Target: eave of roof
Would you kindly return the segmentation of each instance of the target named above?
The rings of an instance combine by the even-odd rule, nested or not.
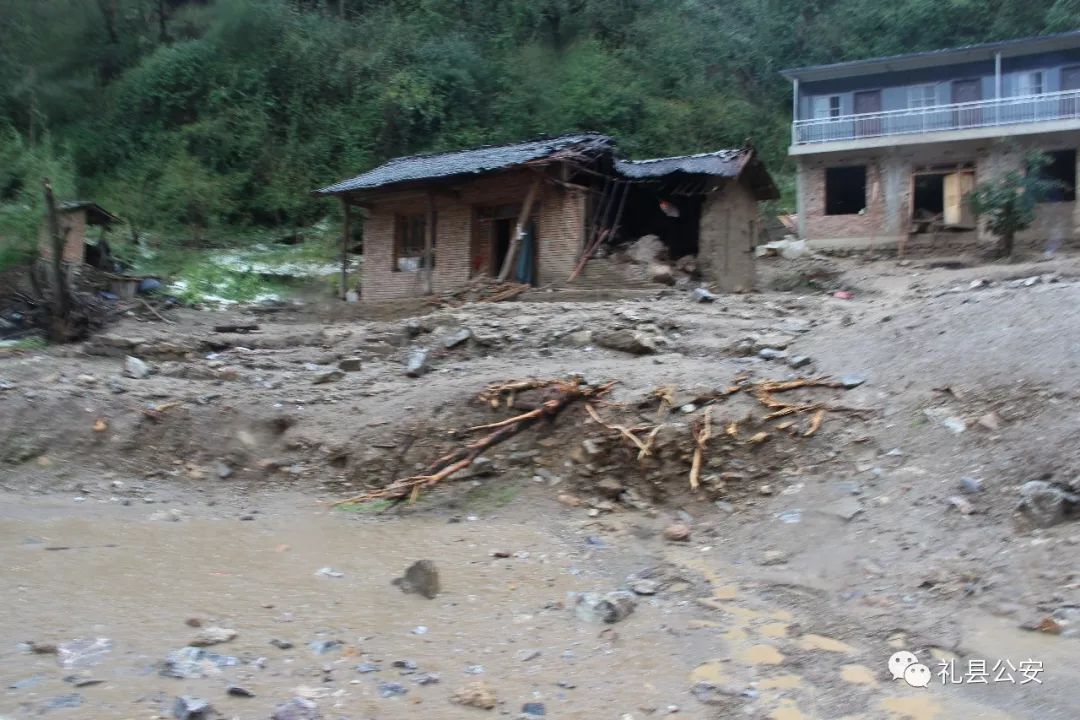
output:
[[[980,44],[891,56],[781,70],[781,75],[790,80],[813,81],[851,77],[888,72],[905,71],[938,66],[944,63],[954,64],[958,63],[991,60],[999,53],[1004,57],[1012,57],[1036,53],[1080,47],[1080,29],[1051,35],[1034,36]]]
[[[119,222],[120,218],[109,212],[93,201],[64,201],[59,204],[58,209],[62,212],[72,212],[80,210],[85,210],[88,215],[88,219],[92,221],[91,224],[99,224],[106,225]]]
[[[365,173],[314,191],[314,195],[337,195],[359,191],[378,189],[415,181],[440,179],[491,172],[551,157],[566,151],[580,150],[586,153],[612,149],[614,141],[611,137],[597,133],[579,133],[552,138],[546,138],[504,145],[486,146],[451,152],[408,156],[393,159]]]

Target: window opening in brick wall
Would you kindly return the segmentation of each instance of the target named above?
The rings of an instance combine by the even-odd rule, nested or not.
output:
[[[1076,197],[1075,189],[1076,185],[1076,169],[1077,155],[1075,149],[1046,152],[1051,162],[1042,169],[1041,176],[1045,179],[1053,182],[1055,186],[1047,191],[1046,195],[1042,198],[1042,202],[1074,202]]]
[[[866,203],[866,183],[867,177],[866,166],[841,167],[825,168],[825,215],[839,215],[858,214],[864,210]]]
[[[427,215],[423,214],[397,215],[395,226],[393,271],[413,272],[424,268],[424,255],[427,227]],[[432,266],[435,264],[435,238],[433,238],[432,253]]]

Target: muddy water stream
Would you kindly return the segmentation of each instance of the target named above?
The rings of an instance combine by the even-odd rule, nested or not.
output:
[[[1048,688],[909,687],[888,677],[885,649],[854,630],[841,636],[815,632],[815,612],[783,606],[708,545],[672,546],[641,530],[652,520],[628,516],[597,524],[548,502],[537,511],[524,501],[481,516],[420,513],[392,520],[327,511],[306,496],[278,495],[260,501],[261,512],[244,522],[233,509],[192,503],[175,522],[161,505],[72,502],[72,498],[0,498],[0,560],[4,565],[4,611],[0,616],[0,718],[46,717],[108,719],[169,717],[177,695],[205,697],[227,718],[268,719],[275,706],[297,696],[313,700],[324,718],[470,718],[518,714],[525,703],[543,703],[547,717],[622,720],[628,717],[891,720],[991,720],[1072,718],[1068,691],[1078,680],[1070,648],[979,621],[969,631],[975,649],[988,655],[1041,654],[1046,662]],[[628,572],[659,567],[664,586],[657,596],[642,597],[632,616],[612,626],[585,623],[562,605],[569,592],[621,588]],[[184,623],[189,619],[238,631],[236,639],[209,649],[238,660],[204,678],[163,678],[159,666],[170,652],[186,646],[200,630]],[[404,594],[390,583],[409,563],[431,557],[440,568],[443,591],[435,600]],[[22,642],[59,643],[108,637],[109,651],[66,668],[62,656],[30,653]],[[491,714],[449,703],[453,691],[479,679],[492,686],[501,704]],[[711,683],[715,691],[696,698],[689,690],[697,682]],[[227,696],[230,683],[249,689],[255,697]],[[393,683],[406,693],[384,698]]]

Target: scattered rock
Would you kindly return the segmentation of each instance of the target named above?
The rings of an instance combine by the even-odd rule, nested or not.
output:
[[[1019,509],[1035,527],[1049,527],[1064,521],[1072,516],[1080,502],[1080,497],[1064,490],[1046,481],[1038,480],[1025,483],[1020,489],[1021,499],[1019,505]]]
[[[632,593],[624,591],[614,591],[604,594],[595,592],[578,594],[574,603],[575,613],[580,619],[589,622],[612,624],[621,620],[633,613],[637,601]]]
[[[964,493],[975,494],[983,491],[984,487],[983,481],[978,478],[967,476],[961,478],[960,483],[960,488]]]
[[[962,496],[950,496],[947,501],[949,505],[957,510],[964,515],[969,515],[975,513],[975,508],[972,503]]]
[[[1063,630],[1062,626],[1053,616],[1046,616],[1037,620],[1023,623],[1020,625],[1021,629],[1055,635],[1060,635]]]
[[[724,707],[733,710],[742,705],[745,701],[756,697],[756,692],[752,690],[744,690],[737,687],[717,684],[703,681],[695,684],[690,691],[698,701],[707,705]]]
[[[322,655],[338,649],[343,646],[343,641],[336,639],[328,639],[326,640],[316,640],[309,643],[308,648],[314,655]]]
[[[497,698],[492,688],[482,681],[478,681],[469,684],[459,689],[450,696],[450,702],[464,706],[490,710],[495,708],[497,704]]]
[[[339,578],[344,577],[344,573],[335,569],[331,567],[324,567],[316,571],[316,575],[335,578]]]
[[[32,641],[32,642],[27,643],[27,647],[30,652],[36,654],[58,654],[58,646],[53,643],[41,643]]]
[[[66,668],[80,667],[97,664],[102,661],[112,648],[112,641],[107,638],[98,638],[91,640],[80,639],[62,643],[57,648],[60,664]]]
[[[789,562],[789,555],[783,551],[772,549],[764,552],[760,561],[760,564],[766,566],[772,566],[785,564]]]
[[[693,301],[699,303],[712,303],[719,299],[719,296],[704,288],[699,287],[693,289],[690,294]]]
[[[277,706],[271,716],[271,720],[322,720],[322,716],[318,710],[317,705],[313,702],[304,698],[296,697],[286,703]]]
[[[228,642],[237,637],[238,633],[232,629],[217,627],[208,627],[202,629],[189,644],[194,647],[205,647]]]
[[[977,424],[984,429],[993,432],[998,431],[1001,427],[1003,423],[1003,418],[996,412],[992,411],[983,415],[977,420]]]
[[[427,374],[431,369],[429,361],[430,355],[430,350],[422,347],[415,347],[409,351],[406,366],[406,376],[415,378]]]
[[[594,335],[593,331],[585,329],[576,331],[568,334],[563,337],[563,341],[567,344],[576,347],[584,347],[592,344],[594,340]]]
[[[787,354],[785,350],[769,347],[764,347],[758,351],[758,356],[766,360],[775,360],[787,358]]]
[[[440,583],[438,570],[433,561],[429,560],[421,560],[412,564],[406,571],[403,577],[394,579],[391,583],[397,586],[405,593],[418,593],[429,599],[435,598],[440,593]]]
[[[315,375],[312,380],[312,384],[326,384],[336,382],[345,377],[345,373],[339,369],[332,369],[320,372]]]
[[[826,514],[835,516],[849,522],[857,515],[863,511],[862,503],[856,498],[852,496],[847,496],[823,507],[821,511]]]
[[[131,356],[126,356],[124,368],[124,373],[129,377],[135,379],[146,379],[150,374],[150,368],[148,364],[141,359]]]
[[[450,333],[442,338],[441,343],[445,349],[451,349],[460,345],[468,341],[472,336],[472,331],[467,328],[461,328]]]
[[[209,720],[217,715],[209,702],[203,699],[190,696],[181,696],[175,699],[172,709],[172,716],[178,720]]]
[[[666,255],[667,248],[657,235],[646,235],[641,237],[626,247],[626,255],[634,262],[640,264],[649,264]]]
[[[546,715],[546,709],[544,703],[532,702],[523,704],[522,709],[522,714],[531,717],[540,717]]]
[[[194,679],[218,675],[223,667],[239,666],[239,660],[235,657],[216,654],[201,648],[188,646],[172,652],[162,664],[159,674],[163,676],[184,679]]]
[[[597,493],[604,497],[611,499],[617,499],[626,489],[619,480],[611,477],[606,477],[597,482],[594,487]]]
[[[566,506],[571,507],[579,507],[584,505],[584,501],[576,496],[566,493],[562,493],[557,496],[557,501]]]
[[[377,665],[378,664],[367,662],[359,664],[355,667],[356,671],[361,674],[366,674],[378,672],[382,669]]]
[[[633,593],[643,596],[649,596],[656,595],[660,588],[660,583],[655,580],[647,579],[640,579],[634,581],[630,584],[630,588]]]
[[[246,697],[248,698],[255,697],[255,693],[248,688],[238,685],[228,685],[226,688],[226,694],[235,697]]]
[[[357,372],[362,370],[362,359],[355,357],[342,359],[338,364],[338,369],[344,372]]]
[[[521,662],[527,662],[536,659],[542,655],[542,651],[538,649],[523,649],[516,654]]]
[[[809,356],[801,355],[794,355],[789,358],[788,363],[792,368],[800,368],[808,365],[813,361]]]
[[[628,329],[612,330],[596,333],[595,338],[596,344],[603,347],[636,355],[652,354],[658,352],[658,344],[655,337],[646,333]]]
[[[663,535],[664,539],[673,542],[688,542],[691,537],[691,530],[685,523],[674,523],[663,529]]]
[[[408,688],[400,683],[381,681],[378,684],[378,691],[380,696],[384,698],[390,698],[403,696],[408,693]]]
[[[849,374],[841,377],[840,382],[843,388],[848,389],[852,389],[861,385],[866,382],[865,376],[858,374]]]
[[[234,473],[233,469],[227,464],[223,462],[218,462],[215,466],[215,471],[219,479],[227,479],[233,475]]]

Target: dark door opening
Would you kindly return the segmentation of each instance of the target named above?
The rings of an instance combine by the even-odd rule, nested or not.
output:
[[[533,218],[526,225],[509,277],[513,281],[535,285],[537,281],[537,257],[538,253],[536,229],[536,222]],[[488,272],[492,276],[498,275],[507,256],[517,224],[517,215],[513,217],[498,217],[491,222],[491,265]]]
[[[862,91],[854,93],[854,114],[861,115],[880,113],[882,109],[881,91],[876,89],[871,91]],[[860,137],[878,135],[882,134],[882,120],[879,116],[862,119],[856,119],[856,135]]]
[[[492,227],[492,250],[491,254],[492,262],[488,272],[493,276],[498,274],[505,260],[509,247],[514,228],[514,221],[508,218],[494,220]]]
[[[915,221],[933,220],[944,213],[944,174],[920,174],[915,177],[914,184],[914,197]]]

